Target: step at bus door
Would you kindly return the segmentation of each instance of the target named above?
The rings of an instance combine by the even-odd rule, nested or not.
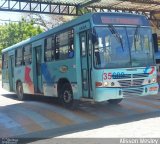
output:
[[[36,47],[35,48],[35,64],[36,62],[35,69],[36,67],[35,73],[36,71],[35,79],[36,83],[35,90],[36,93],[42,93],[42,75],[41,70],[42,56],[42,47],[40,46]]]
[[[86,98],[90,98],[92,97],[91,94],[91,50],[88,49],[90,49],[89,42],[89,31],[85,31],[85,32],[80,33],[80,41],[81,57],[81,69],[82,77],[81,75],[82,81],[82,96]]]
[[[14,64],[15,66],[14,59],[14,55],[10,55],[9,58],[9,81],[10,91],[11,91],[15,90],[13,89],[14,85]]]

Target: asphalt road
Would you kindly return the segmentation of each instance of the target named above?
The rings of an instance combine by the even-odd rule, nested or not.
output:
[[[44,97],[33,96],[29,96],[26,101],[22,102],[17,100],[15,93],[10,93],[0,88],[0,137],[5,137],[24,138],[20,140],[27,142],[41,139],[41,138],[64,137],[92,137],[95,135],[98,137],[104,137],[108,132],[102,133],[104,132],[103,128],[107,128],[111,133],[107,135],[111,137],[115,133],[115,129],[111,129],[116,126],[120,126],[117,130],[122,133],[127,133],[128,127],[133,127],[132,129],[137,126],[130,125],[125,128],[125,124],[141,121],[143,124],[145,120],[156,119],[156,122],[152,123],[151,127],[154,127],[154,123],[157,129],[160,129],[157,124],[157,121],[159,121],[160,113],[160,95],[155,96],[139,97],[130,97],[126,98],[118,105],[113,105],[106,103],[97,104],[81,103],[79,108],[75,110],[68,110],[64,108],[58,103],[56,99]],[[156,130],[159,134],[160,131]],[[130,129],[131,133],[133,131]],[[117,135],[119,137],[118,132]]]

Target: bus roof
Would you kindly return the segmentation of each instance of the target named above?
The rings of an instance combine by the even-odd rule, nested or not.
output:
[[[116,12],[118,13],[108,12],[100,12],[96,13],[88,13],[84,15],[80,16],[79,17],[75,19],[58,26],[51,29],[36,36],[34,36],[28,39],[13,45],[9,47],[2,50],[2,54],[3,53],[7,51],[12,50],[16,48],[21,47],[38,40],[41,39],[42,39],[48,36],[63,30],[67,28],[69,28],[77,24],[82,23],[82,22],[91,20],[92,17],[96,17],[102,14],[102,15],[105,14],[108,16],[125,16],[130,17],[134,16],[134,17],[136,16],[145,18],[147,20],[145,17],[146,16],[136,14],[126,13],[120,13]]]

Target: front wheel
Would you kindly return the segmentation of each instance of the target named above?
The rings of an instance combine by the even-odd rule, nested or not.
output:
[[[18,97],[19,100],[22,101],[25,99],[25,96],[23,92],[23,87],[21,82],[18,82],[17,86],[16,87],[16,93]]]
[[[123,100],[121,99],[111,99],[107,101],[110,103],[113,104],[118,104]]]
[[[68,108],[72,108],[73,106],[73,94],[72,89],[69,83],[67,83],[63,85],[61,90],[60,91],[60,100],[63,105]]]

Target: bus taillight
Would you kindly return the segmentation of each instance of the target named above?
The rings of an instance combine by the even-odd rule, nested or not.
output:
[[[96,87],[102,87],[103,85],[103,83],[101,82],[97,82],[95,83]]]

